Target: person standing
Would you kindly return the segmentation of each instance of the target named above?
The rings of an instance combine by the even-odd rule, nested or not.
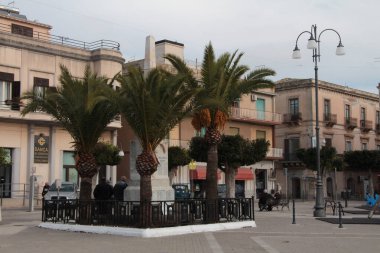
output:
[[[50,188],[50,186],[48,182],[45,182],[45,183],[42,190],[42,197],[43,199],[45,195],[46,195]]]
[[[116,201],[124,201],[124,191],[128,185],[126,182],[126,180],[127,180],[125,176],[122,176],[120,180],[115,185],[113,190],[114,194],[114,197]]]
[[[106,178],[102,177],[98,185],[96,185],[96,186],[93,193],[95,199],[98,200],[107,200],[111,199],[113,193],[113,189],[112,186],[107,183]]]

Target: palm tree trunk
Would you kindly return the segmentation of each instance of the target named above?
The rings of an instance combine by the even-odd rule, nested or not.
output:
[[[226,187],[227,192],[226,197],[229,198],[235,198],[235,179],[236,169],[230,166],[226,165],[225,175]]]
[[[158,163],[157,157],[153,151],[144,151],[137,157],[136,164],[136,169],[140,176],[140,227],[152,227],[152,210],[151,212],[152,207],[151,203],[152,199],[152,190],[151,175],[157,171]]]
[[[211,200],[216,199],[217,199],[217,175],[218,161],[217,144],[211,144],[209,145],[207,162],[206,181],[206,198]]]
[[[217,189],[217,179],[218,181],[217,175],[218,161],[217,144],[210,144],[209,146],[207,163],[206,178],[206,199],[207,197],[206,205],[206,209],[205,216],[206,223],[213,223],[217,222],[218,218],[218,214],[217,212],[218,208]]]
[[[142,175],[140,181],[140,198],[141,208],[140,212],[141,216],[141,227],[145,227],[146,228],[151,227],[152,223],[152,213],[151,211],[152,207],[151,203],[152,199],[152,192],[151,175]]]
[[[92,178],[98,173],[98,168],[95,157],[90,153],[79,153],[76,157],[76,167],[79,175],[81,179],[80,188],[80,198],[79,198],[82,203],[80,203],[79,214],[79,224],[89,224],[91,220],[91,211],[90,204],[92,189]]]

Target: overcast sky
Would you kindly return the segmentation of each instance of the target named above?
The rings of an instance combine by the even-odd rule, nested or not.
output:
[[[339,31],[346,52],[346,56],[335,56],[335,49],[339,42],[337,34],[330,32],[323,33],[321,37],[321,60],[319,64],[319,79],[330,82],[372,92],[377,94],[377,85],[380,81],[380,31],[380,0],[187,0],[47,0],[15,0],[14,7],[20,8],[20,13],[26,15],[28,19],[51,25],[53,34],[89,42],[104,39],[115,40],[121,44],[121,50],[126,61],[144,58],[144,44],[146,35],[153,35],[156,40],[167,39],[185,44],[185,58],[189,60],[202,59],[204,46],[211,40],[217,54],[227,51],[231,52],[237,49],[245,53],[242,62],[253,68],[264,65],[277,71],[274,81],[285,77],[296,78],[314,78],[314,69],[311,50],[306,50],[307,34],[301,36],[298,43],[303,59],[295,60],[291,58],[297,36],[304,30],[310,30],[311,24],[317,24],[318,32],[328,27]],[[8,5],[12,0],[0,0],[0,4]]]

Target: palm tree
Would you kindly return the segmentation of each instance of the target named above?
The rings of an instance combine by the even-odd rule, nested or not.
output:
[[[217,177],[218,159],[217,146],[221,139],[221,131],[228,119],[229,109],[233,102],[240,98],[242,95],[251,93],[252,91],[260,88],[273,87],[274,83],[266,77],[275,75],[274,71],[268,68],[261,68],[248,73],[249,69],[246,65],[238,65],[243,54],[236,51],[232,54],[226,52],[216,59],[211,42],[205,48],[199,84],[201,89],[197,95],[195,101],[198,109],[193,115],[192,124],[195,129],[199,131],[203,128],[206,128],[205,138],[209,145],[208,153],[206,179],[206,196],[208,200],[217,199]],[[182,60],[173,55],[168,55],[167,58],[177,70],[178,72],[190,75],[189,80],[194,82],[196,78],[191,73],[191,71]]]
[[[80,200],[91,200],[92,182],[92,177],[98,173],[98,166],[94,154],[94,148],[106,127],[114,118],[118,112],[118,106],[116,102],[109,99],[113,91],[110,85],[108,85],[108,79],[91,72],[89,66],[86,67],[83,79],[73,78],[65,66],[60,65],[61,73],[59,80],[62,85],[56,89],[48,89],[44,97],[32,91],[26,92],[22,98],[28,100],[27,104],[21,113],[24,116],[29,113],[39,110],[52,116],[71,136],[73,140],[73,146],[76,153],[76,168],[81,179],[80,188]]]
[[[148,73],[144,73],[141,69],[129,66],[127,75],[117,78],[121,85],[120,94],[120,111],[137,137],[142,147],[142,153],[138,155],[136,162],[136,169],[141,177],[140,184],[140,201],[147,203],[151,201],[152,197],[151,175],[156,171],[159,163],[155,153],[155,149],[160,143],[179,122],[192,111],[193,105],[193,98],[198,89],[191,83],[187,82],[184,75],[170,73],[162,69],[158,68],[152,69]]]

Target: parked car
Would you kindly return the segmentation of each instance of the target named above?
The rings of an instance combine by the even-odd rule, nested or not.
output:
[[[173,184],[172,186],[175,192],[175,199],[189,199],[190,197],[190,193],[188,185],[184,184]]]
[[[76,184],[71,182],[62,182],[59,191],[58,190],[55,182],[50,186],[49,190],[44,197],[46,201],[47,200],[55,200],[59,199],[60,200],[74,200],[78,198],[78,189]]]

